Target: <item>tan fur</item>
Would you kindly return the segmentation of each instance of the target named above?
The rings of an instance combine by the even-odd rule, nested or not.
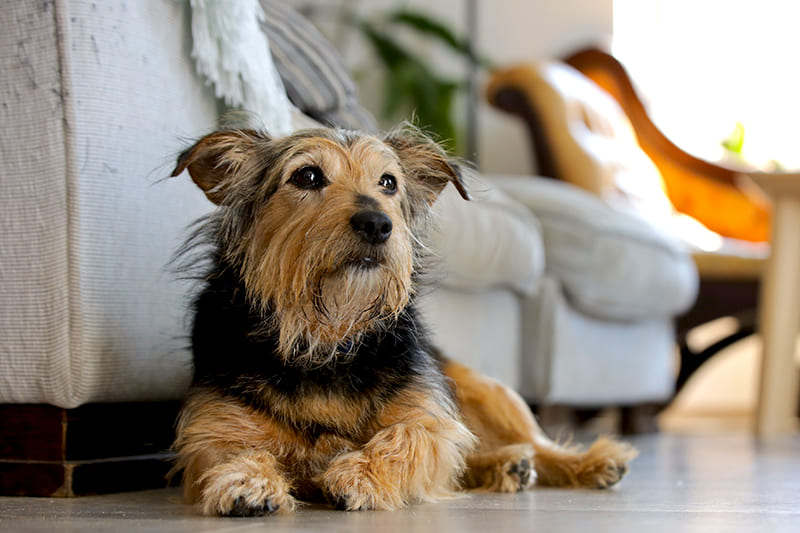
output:
[[[390,403],[369,429],[375,433],[362,448],[336,458],[321,478],[322,484],[334,500],[346,500],[348,509],[397,509],[416,501],[433,501],[451,496],[458,486],[458,479],[465,467],[464,456],[475,445],[475,438],[459,419],[458,413],[444,391],[418,390],[410,389]]]
[[[178,437],[175,444],[180,460],[175,470],[184,470],[184,495],[189,502],[199,502],[204,514],[228,514],[237,495],[247,499],[268,498],[286,511],[294,509],[296,504],[289,490],[311,498],[319,489],[349,509],[396,509],[415,501],[431,501],[450,496],[458,486],[458,479],[464,469],[464,457],[474,444],[474,437],[459,419],[457,410],[445,392],[420,386],[419,390],[411,389],[395,398],[368,425],[362,425],[352,440],[327,435],[311,442],[298,431],[218,393],[204,390],[197,391],[188,399],[178,425]],[[353,428],[352,414],[360,410],[329,406],[317,414],[319,420],[338,420]],[[308,413],[307,407],[297,406],[295,411]]]
[[[364,138],[349,149],[331,141],[312,139],[297,143],[297,154],[282,162],[279,179],[286,180],[296,169],[312,165],[337,178],[327,189],[323,200],[305,191],[285,187],[278,190],[261,211],[245,246],[243,272],[247,287],[260,301],[273,303],[280,318],[279,323],[283,352],[294,355],[292,348],[302,339],[323,349],[356,332],[367,332],[372,322],[397,313],[405,306],[410,295],[410,280],[413,266],[409,230],[404,222],[400,204],[404,192],[391,197],[377,193],[375,177],[387,173],[402,175],[397,161],[383,144],[383,150],[365,148],[376,146],[377,138]],[[358,195],[369,195],[395,223],[392,240],[380,269],[383,276],[356,276],[341,270],[343,260],[357,255],[359,245],[349,225],[350,216],[357,210],[356,201]],[[319,297],[327,313],[320,313],[311,297]]]
[[[390,394],[378,391],[357,396],[330,394],[322,387],[287,396],[264,383],[248,387],[249,404],[216,388],[195,387],[187,399],[176,429],[177,471],[183,470],[185,499],[199,504],[203,514],[253,514],[296,509],[297,500],[319,499],[322,495],[346,509],[396,509],[417,501],[431,501],[451,496],[458,487],[508,492],[526,489],[537,477],[541,484],[602,488],[618,481],[635,452],[628,446],[603,438],[586,451],[550,442],[539,427],[522,399],[507,387],[457,363],[445,362],[443,370],[454,386],[454,395],[431,358],[429,368]],[[180,157],[173,176],[186,169],[210,199],[221,206],[215,228],[226,265],[235,265],[253,308],[275,318],[265,326],[278,335],[280,357],[290,364],[313,369],[349,355],[341,346],[356,346],[362,338],[397,318],[413,297],[413,276],[418,268],[419,235],[429,208],[446,183],[453,183],[467,199],[459,174],[440,147],[414,130],[397,130],[382,138],[332,130],[310,130],[277,141],[252,130],[217,132],[207,136]],[[366,205],[387,215],[392,222],[391,239],[367,250],[349,220]],[[297,169],[316,167],[331,179],[322,193],[289,184]],[[380,253],[379,266],[365,270],[352,267],[366,253]],[[397,193],[387,195],[378,182],[384,173],[397,177]]]
[[[249,451],[238,454],[227,461],[215,463],[203,472],[195,483],[203,488],[199,498],[204,515],[227,515],[238,505],[255,506],[262,505],[266,502],[273,506],[273,511],[288,512],[295,510],[296,503],[290,492],[292,488],[282,475],[278,463],[273,455],[264,451]]]
[[[632,446],[606,438],[600,438],[586,450],[580,447],[554,443],[542,431],[522,398],[510,388],[459,363],[449,361],[444,368],[444,373],[455,382],[455,391],[467,426],[478,436],[480,444],[476,452],[467,458],[468,470],[464,480],[467,487],[506,492],[524,489],[535,480],[544,485],[580,488],[606,488],[618,482],[627,471],[627,464],[638,454]],[[523,479],[525,468],[534,468],[527,482]]]
[[[243,229],[236,217],[224,218],[231,243],[225,254],[241,265],[241,272],[253,301],[272,305],[279,318],[276,325],[280,332],[281,350],[287,359],[308,358],[311,365],[323,363],[331,357],[331,348],[342,339],[369,332],[373,324],[400,312],[413,294],[411,280],[415,259],[412,249],[413,234],[408,206],[416,202],[410,189],[421,189],[424,182],[417,176],[407,178],[397,152],[375,137],[361,136],[348,145],[332,130],[314,131],[274,142],[251,131],[218,132],[207,136],[182,157],[173,175],[187,168],[196,182],[213,202],[235,208],[238,201],[274,189],[274,193]],[[370,197],[394,222],[393,237],[386,247],[379,275],[359,276],[346,270],[346,262],[359,256],[361,248],[349,225],[350,216],[358,210],[357,202],[360,195]],[[306,166],[316,166],[333,179],[324,196],[290,187],[281,187],[295,171]],[[391,196],[380,193],[376,178],[385,173],[398,177],[398,193]],[[300,354],[295,348],[302,340],[313,348]],[[430,158],[431,151],[418,150],[418,159]],[[263,167],[276,153],[278,159],[269,163],[265,177]]]
[[[202,389],[194,392],[187,401],[178,424],[175,448],[178,452],[179,461],[174,470],[183,470],[184,496],[188,502],[199,502],[205,514],[225,514],[229,507],[222,502],[232,502],[230,492],[240,490],[235,484],[218,484],[209,472],[223,465],[222,469],[228,477],[239,479],[253,475],[252,463],[247,460],[257,454],[278,481],[274,486],[282,488],[283,492],[267,495],[278,503],[283,502],[281,509],[292,510],[296,504],[289,494],[290,487],[305,497],[314,495],[317,486],[311,481],[321,475],[334,457],[360,448],[360,442],[327,434],[312,442],[290,427],[233,399],[224,397],[220,393]],[[208,489],[209,483],[215,483],[213,491]]]

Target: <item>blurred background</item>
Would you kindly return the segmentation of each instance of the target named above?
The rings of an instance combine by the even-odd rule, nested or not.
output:
[[[489,107],[483,90],[492,67],[563,57],[590,44],[608,50],[624,64],[653,122],[672,142],[696,157],[738,168],[772,171],[800,168],[797,128],[800,123],[800,71],[794,67],[793,51],[800,49],[800,35],[794,27],[800,13],[800,5],[790,0],[747,1],[743,0],[603,0],[529,1],[445,0],[427,1],[289,0],[291,4],[315,23],[340,51],[360,88],[360,100],[387,127],[416,113],[417,120],[439,134],[457,154],[470,158],[486,173],[536,174],[539,170],[530,149],[522,121]],[[662,428],[675,430],[744,429],[752,427],[762,341],[755,334],[721,351],[697,372],[658,421]],[[446,101],[438,116],[427,112],[412,100],[397,101],[398,84],[413,83],[415,73]],[[700,349],[737,330],[737,320],[727,317],[696,328],[688,338],[690,344]],[[385,59],[398,51],[414,65],[396,65]]]

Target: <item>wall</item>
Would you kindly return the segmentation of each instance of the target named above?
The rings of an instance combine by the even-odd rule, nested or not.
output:
[[[475,40],[478,50],[501,66],[508,63],[562,56],[587,43],[609,43],[612,31],[613,0],[477,0],[478,35]],[[363,16],[389,11],[404,6],[423,11],[444,21],[460,34],[465,33],[467,1],[461,0],[371,0],[367,1],[315,0],[289,0],[297,8],[312,8],[312,19],[334,43],[343,55],[348,66],[355,75],[359,84],[362,103],[377,115],[380,108],[381,81],[379,72],[370,58],[365,43],[355,35],[335,23],[335,10],[343,6],[354,9]],[[481,92],[478,113],[479,126],[478,157],[481,170],[491,173],[530,173],[534,171],[525,130],[517,120],[492,109],[485,103]],[[465,66],[454,62],[453,56],[440,50],[427,48],[425,42],[417,42],[417,51],[430,57],[433,65],[442,72],[455,76],[465,76]],[[481,80],[481,91],[485,82],[484,75]]]

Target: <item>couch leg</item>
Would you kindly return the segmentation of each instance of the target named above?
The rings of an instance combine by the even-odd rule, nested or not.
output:
[[[534,412],[542,427],[548,435],[554,436],[573,437],[581,439],[592,439],[601,434],[619,434],[619,418],[617,409],[599,407],[595,408],[587,407],[577,407],[560,404],[558,405],[545,405],[537,407]]]
[[[659,431],[657,423],[657,416],[664,406],[661,404],[649,403],[638,405],[624,407],[620,408],[620,432],[624,435],[634,435],[650,433],[656,433]]]
[[[582,438],[594,437],[598,434],[611,434],[632,435],[658,432],[657,416],[665,405],[658,403],[647,403],[638,405],[615,408],[580,408],[564,405],[530,405],[543,429],[550,435],[567,435]]]

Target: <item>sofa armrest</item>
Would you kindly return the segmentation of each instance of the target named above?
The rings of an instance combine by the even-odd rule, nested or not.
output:
[[[695,265],[686,245],[649,221],[635,214],[613,208],[593,195],[568,184],[550,179],[533,178],[525,176],[490,176],[486,178],[513,198],[530,208],[541,224],[546,256],[547,272],[561,282],[567,298],[579,311],[601,318],[630,321],[650,317],[668,317],[681,313],[691,306],[697,294],[698,278]]]
[[[428,240],[428,245],[432,252],[435,272],[443,276],[442,284],[451,289],[471,291],[488,288],[507,287],[521,294],[535,293],[544,270],[544,253],[539,223],[529,209],[510,198],[493,185],[471,176],[467,185],[474,200],[465,202],[452,187],[447,187],[442,193],[434,206],[434,225]]]

